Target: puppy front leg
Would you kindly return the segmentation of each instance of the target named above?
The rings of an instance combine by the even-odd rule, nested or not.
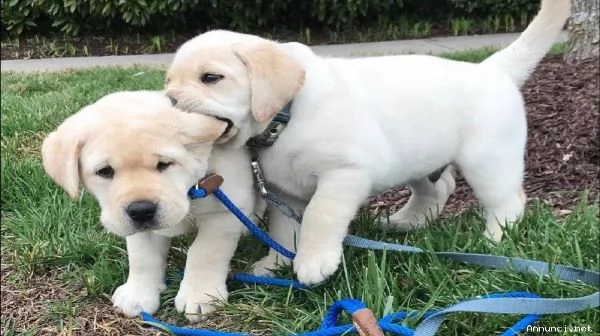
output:
[[[207,314],[214,311],[213,303],[217,300],[227,300],[228,294],[226,282],[230,261],[233,256],[242,232],[242,224],[238,223],[236,218],[229,214],[222,216],[213,216],[200,222],[196,238],[188,251],[184,275],[179,291],[175,299],[175,304],[177,311],[185,313],[187,318],[192,322],[197,322],[205,319]]]
[[[157,311],[160,305],[160,292],[165,289],[164,279],[166,267],[166,259],[170,244],[170,239],[153,233],[149,232],[140,232],[126,237],[129,266],[129,275],[126,283],[117,288],[112,297],[113,305],[127,316],[132,317],[138,315],[143,311],[151,314]]]
[[[346,169],[327,172],[319,176],[316,190],[306,209],[303,218],[297,255],[293,262],[295,271],[299,281],[305,284],[311,284],[320,283],[337,270],[342,257],[342,243],[349,225],[360,205],[369,194],[371,187],[371,182],[365,173],[357,169]]]

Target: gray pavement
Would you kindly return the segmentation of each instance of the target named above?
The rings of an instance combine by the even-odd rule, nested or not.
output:
[[[479,35],[471,36],[443,37],[415,40],[403,40],[380,42],[346,44],[313,46],[312,48],[318,55],[337,57],[350,57],[373,56],[392,54],[407,54],[411,53],[422,54],[438,54],[460,50],[475,49],[491,46],[500,48],[508,45],[518,37],[520,33],[512,33],[508,34]],[[148,55],[110,56],[92,57],[75,57],[44,59],[20,60],[1,60],[0,67],[2,72],[11,71],[25,72],[44,71],[57,71],[71,69],[77,69],[93,67],[119,66],[124,67],[136,65],[152,66],[164,68],[170,64],[173,54],[154,54]],[[566,41],[568,33],[563,32],[558,41]]]

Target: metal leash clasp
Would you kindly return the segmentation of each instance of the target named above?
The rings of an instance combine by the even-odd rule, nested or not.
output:
[[[251,164],[252,170],[255,180],[260,192],[262,197],[266,197],[268,194],[266,187],[265,179],[259,164],[258,159],[254,159],[256,160],[252,160]]]
[[[258,158],[253,158],[251,162],[252,173],[253,173],[255,179],[256,185],[258,188],[262,198],[270,204],[275,205],[284,216],[294,219],[296,222],[301,223],[302,221],[302,213],[297,212],[285,203],[279,200],[272,195],[266,188],[266,181],[260,166]]]

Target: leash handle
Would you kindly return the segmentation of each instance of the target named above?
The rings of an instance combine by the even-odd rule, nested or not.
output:
[[[380,328],[377,320],[371,310],[366,307],[354,312],[352,315],[353,324],[355,328],[360,336],[384,336],[383,332]]]

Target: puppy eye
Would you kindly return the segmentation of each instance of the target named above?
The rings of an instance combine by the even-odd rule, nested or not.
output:
[[[208,84],[213,84],[225,77],[222,75],[210,73],[203,73],[200,78],[203,83]]]
[[[97,175],[103,178],[109,179],[113,178],[114,174],[114,169],[110,166],[105,166],[97,171],[96,174]]]
[[[165,170],[170,166],[172,165],[172,162],[165,162],[159,161],[157,164],[156,169],[160,172],[161,172]]]

